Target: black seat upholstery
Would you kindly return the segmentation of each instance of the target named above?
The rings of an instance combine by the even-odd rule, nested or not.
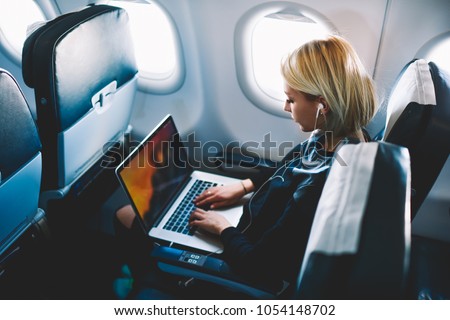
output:
[[[23,232],[29,228],[35,218],[39,218],[43,213],[38,207],[38,202],[41,180],[41,166],[42,162],[40,141],[36,127],[27,103],[17,83],[10,73],[0,68],[0,208],[0,254],[4,252]]]
[[[153,256],[160,260],[158,264],[163,271],[214,283],[254,298],[265,299],[284,298],[327,299],[393,298],[402,297],[408,269],[410,241],[410,169],[409,154],[406,148],[383,142],[374,142],[355,145],[344,145],[338,152],[341,161],[335,161],[326,182],[315,217],[297,285],[292,283],[290,289],[278,292],[245,281],[234,273],[225,262],[216,257],[204,256],[196,260],[203,261],[201,265],[183,260],[187,251],[160,246],[155,248]]]
[[[383,140],[389,142],[403,146],[408,148],[411,156],[412,184],[413,192],[411,210],[413,219],[431,189],[447,159],[450,151],[450,76],[432,62],[428,62],[422,59],[412,61],[406,65],[400,74],[395,85],[390,94],[387,107],[386,125]]]
[[[108,153],[116,143],[123,143],[124,135],[128,128],[132,105],[136,88],[137,70],[126,11],[120,8],[104,5],[97,5],[57,17],[36,30],[26,39],[23,50],[23,77],[28,86],[34,88],[37,114],[37,121],[43,147],[43,179],[41,204],[45,208],[50,200],[65,198],[70,194],[76,197],[99,176],[114,158]],[[112,183],[103,182],[103,190]],[[122,152],[117,151],[113,154],[122,157]]]
[[[22,92],[13,76],[7,70],[0,69],[0,298],[5,299],[31,297],[36,298],[34,282],[41,267],[39,263],[43,240],[49,238],[45,212],[38,207],[38,203],[41,181],[42,162],[41,149],[41,144],[35,122]]]
[[[387,141],[408,147],[411,155],[412,184],[413,194],[411,201],[413,225],[413,230],[410,274],[409,279],[408,298],[419,299],[447,299],[449,295],[448,285],[449,249],[448,242],[439,240],[439,230],[446,229],[440,223],[445,220],[436,219],[437,216],[445,217],[448,212],[448,207],[444,200],[440,207],[435,205],[436,198],[428,196],[438,180],[445,181],[446,177],[441,173],[450,153],[450,75],[433,62],[428,62],[423,59],[417,59],[407,64],[398,78],[397,83],[391,93],[387,110],[387,127],[383,138]]]
[[[341,148],[338,153],[346,165],[335,162],[327,179],[315,217],[299,277],[296,298],[307,299],[388,299],[404,297],[408,272],[411,235],[410,230],[410,174],[409,155],[407,149],[390,144],[373,142],[356,145],[348,145]]]

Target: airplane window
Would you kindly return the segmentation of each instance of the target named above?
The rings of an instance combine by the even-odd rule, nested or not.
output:
[[[283,13],[269,14],[263,18],[255,25],[252,40],[252,57],[254,74],[256,82],[263,92],[272,98],[282,102],[285,98],[283,92],[283,83],[280,71],[280,61],[285,55],[296,48],[301,44],[313,39],[322,38],[331,31],[328,28],[301,14]]]
[[[435,62],[438,66],[442,68],[448,72],[450,72],[450,61],[449,57],[450,47],[450,34],[447,34],[445,38],[444,38],[431,48],[425,57],[426,60]]]
[[[159,93],[167,93],[177,90],[181,84],[184,72],[179,48],[180,46],[175,27],[168,15],[155,1],[130,1],[110,0],[108,4],[126,9],[130,19],[130,26],[135,48],[136,59],[140,75],[139,84],[145,89]]]
[[[3,0],[0,4],[0,45],[12,59],[18,63],[21,61],[22,50],[23,44],[26,38],[27,30],[28,26],[36,22],[46,20],[45,15],[35,1],[31,0],[26,1],[8,0]]]
[[[282,77],[280,71],[280,65],[283,58],[291,51],[307,41],[318,38],[323,38],[328,35],[336,33],[334,28],[325,17],[309,8],[301,6],[296,7],[288,6],[283,8],[283,3],[273,2],[256,7],[241,18],[235,32],[236,57],[237,71],[239,83],[245,95],[257,106],[273,114],[283,117],[288,117],[280,106],[285,98]]]

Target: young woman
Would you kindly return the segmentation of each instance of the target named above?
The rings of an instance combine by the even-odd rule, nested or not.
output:
[[[329,170],[337,148],[343,144],[365,142],[368,138],[362,131],[374,115],[376,102],[373,83],[351,45],[340,36],[331,36],[325,39],[311,41],[303,45],[289,55],[282,63],[281,70],[285,83],[285,93],[287,97],[284,107],[303,132],[311,132],[311,138],[294,148],[273,171],[271,176],[243,180],[237,184],[210,188],[193,200],[198,208],[194,210],[190,218],[190,225],[219,235],[224,247],[223,257],[235,272],[240,274],[250,280],[271,287],[275,290],[281,289],[284,283],[295,283],[305,250],[316,208]],[[232,227],[225,217],[215,212],[214,209],[234,204],[250,191],[254,193],[244,208],[244,215],[237,227]],[[117,211],[117,218],[124,226],[132,227],[134,216],[131,207],[127,206]],[[208,211],[199,208],[209,207]]]

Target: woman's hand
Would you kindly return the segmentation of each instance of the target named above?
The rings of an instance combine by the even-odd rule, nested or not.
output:
[[[206,211],[197,207],[192,213],[189,220],[189,225],[192,227],[197,227],[201,229],[209,232],[213,234],[220,235],[223,230],[231,226],[231,225],[226,218],[214,211]]]
[[[206,190],[201,194],[194,199],[194,204],[198,207],[203,207],[208,206],[212,209],[215,209],[223,207],[232,205],[236,203],[248,192],[252,191],[254,187],[250,179],[246,179],[241,182],[229,185],[213,187]]]

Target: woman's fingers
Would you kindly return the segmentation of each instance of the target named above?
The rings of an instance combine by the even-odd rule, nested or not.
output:
[[[206,199],[211,197],[212,195],[213,197],[213,191],[212,193],[211,189],[208,189],[204,191],[193,200],[196,201],[204,201]]]
[[[210,188],[201,193],[201,194],[194,199],[194,203],[198,206],[201,206],[206,205],[214,201],[214,199],[216,196],[215,190],[212,188]]]
[[[218,186],[207,189],[198,196],[194,198],[193,203],[198,207],[208,208],[210,206],[211,209],[224,207],[236,203],[242,196],[242,183],[237,183],[239,184],[235,184],[224,186]]]
[[[192,227],[198,227],[206,231],[216,234],[219,234],[227,227],[231,226],[227,219],[222,216],[214,211],[206,211],[202,209],[196,208],[191,214],[189,221],[189,225]]]
[[[212,196],[211,195],[211,191],[209,190],[207,190],[203,192],[194,199],[194,201],[202,201],[208,197]]]
[[[189,218],[189,223],[191,223],[196,220],[200,220],[204,218],[203,216],[206,212],[205,210],[198,208],[197,208],[193,210]]]

